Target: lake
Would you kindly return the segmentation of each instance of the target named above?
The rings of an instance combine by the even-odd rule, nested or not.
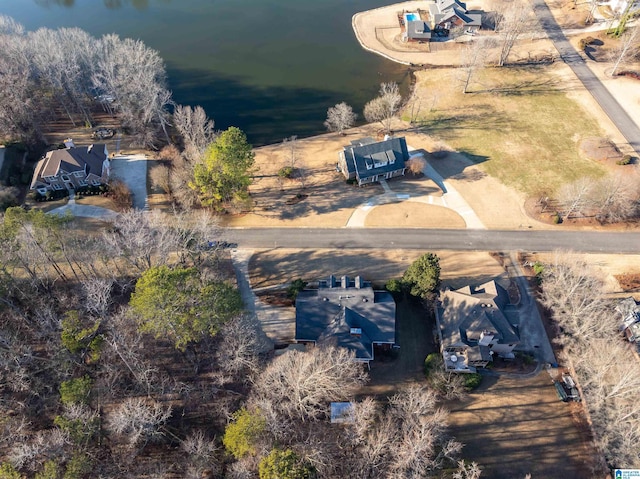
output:
[[[327,108],[345,100],[361,115],[363,104],[375,96],[381,81],[397,81],[408,92],[409,74],[407,68],[365,51],[359,45],[352,30],[351,18],[354,13],[388,4],[383,0],[29,0],[0,0],[0,13],[11,16],[30,30],[71,26],[82,28],[95,36],[111,33],[139,39],[158,51],[166,63],[169,86],[177,103],[203,106],[220,130],[234,124],[244,130],[254,145],[276,142],[292,135],[303,137],[323,132]]]

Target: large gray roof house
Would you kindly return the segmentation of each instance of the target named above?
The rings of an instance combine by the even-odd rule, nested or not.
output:
[[[429,12],[432,30],[443,30],[447,32],[452,29],[457,28],[461,28],[465,32],[473,33],[481,28],[482,20],[482,13],[470,13],[466,7],[466,3],[456,0],[437,0],[429,5]]]
[[[457,290],[446,290],[441,295],[439,305],[436,309],[436,316],[439,338],[445,367],[448,371],[466,373],[475,372],[477,367],[484,367],[493,360],[493,355],[497,354],[504,357],[512,357],[512,350],[520,341],[517,329],[505,314],[505,307],[509,302],[508,292],[493,280],[474,288],[467,286]]]
[[[49,151],[36,165],[30,188],[35,189],[41,194],[45,195],[48,191],[65,189],[71,190],[90,185],[95,186],[103,184],[108,181],[110,166],[106,144],[97,144],[76,148],[71,140],[67,140],[65,144],[68,148]]]
[[[356,360],[368,363],[374,359],[374,350],[378,348],[387,349],[395,345],[396,304],[391,294],[385,291],[374,291],[370,283],[363,281],[359,275],[352,279],[344,275],[339,279],[332,275],[327,281],[320,281],[318,290],[304,290],[299,293],[296,300],[296,329],[295,338],[297,343],[331,344],[354,351]]]
[[[387,179],[404,175],[406,170],[405,162],[410,158],[404,136],[399,138],[392,138],[377,142],[371,138],[365,138],[353,141],[340,152],[338,166],[347,180],[356,180],[360,186],[370,183],[375,183],[382,179]]]

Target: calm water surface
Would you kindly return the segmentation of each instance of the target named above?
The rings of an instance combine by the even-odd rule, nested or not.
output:
[[[384,0],[15,0],[0,0],[0,12],[13,17],[29,30],[45,27],[76,26],[96,36],[111,33],[140,39],[159,52],[166,63],[170,87],[177,103],[203,106],[220,130],[234,124],[246,131],[251,141],[257,145],[278,141],[290,135],[306,136],[322,132],[327,108],[341,101],[349,102],[359,114],[365,102],[374,97],[381,81],[396,81],[408,85],[408,69],[362,50],[352,31],[351,18],[353,13],[389,4]]]

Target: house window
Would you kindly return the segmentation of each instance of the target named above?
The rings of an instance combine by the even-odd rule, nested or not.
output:
[[[39,194],[44,195],[46,195],[47,191],[47,189],[45,188],[38,188],[37,190]]]
[[[63,188],[60,184],[56,183],[55,183],[52,185],[55,190],[62,190]]]
[[[78,177],[79,178],[83,177],[85,175],[84,171],[81,170],[79,171],[74,172],[74,176]]]
[[[63,181],[68,182],[70,181],[70,177],[67,175],[62,175],[61,177]]]
[[[80,186],[87,186],[87,184],[86,180],[82,179],[81,178],[78,182]]]
[[[56,177],[54,176],[48,176],[44,177],[45,180],[49,182],[51,182],[56,181]]]
[[[91,182],[92,185],[97,186],[101,185],[101,182],[99,180],[93,179]]]

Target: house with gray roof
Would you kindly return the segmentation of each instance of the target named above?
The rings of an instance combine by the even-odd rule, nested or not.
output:
[[[110,164],[106,144],[96,144],[76,148],[71,140],[65,141],[66,148],[50,151],[36,164],[30,188],[43,195],[48,191],[61,190],[72,190],[86,186],[98,186],[104,184],[108,181]]]
[[[460,29],[466,33],[474,33],[481,28],[482,20],[482,13],[470,13],[466,7],[466,3],[456,0],[437,0],[428,6],[429,14],[430,26],[437,36],[448,36],[451,29]]]
[[[374,291],[370,283],[357,276],[353,279],[343,276],[339,279],[332,275],[327,281],[320,281],[318,289],[301,291],[296,298],[296,326],[295,339],[297,343],[314,344],[331,344],[354,351],[356,360],[367,363],[373,360],[376,349],[390,349],[395,343],[396,304],[391,294],[385,291]]]
[[[420,10],[416,10],[418,11],[404,12],[401,18],[401,24],[404,28],[403,39],[405,41],[418,41],[416,42],[429,41],[431,38],[431,31],[429,25],[422,18]]]
[[[371,138],[364,138],[352,141],[350,145],[344,147],[339,156],[338,167],[347,180],[356,180],[359,186],[377,182],[382,179],[388,179],[404,175],[406,170],[405,164],[409,157],[406,141],[404,137],[386,139],[382,141],[376,141]]]
[[[636,343],[640,344],[640,306],[633,297],[629,297],[622,300],[616,305],[615,309],[620,315],[622,317],[622,321],[620,325],[620,330],[630,342]]]
[[[442,292],[436,314],[438,333],[445,369],[452,372],[461,373],[475,372],[477,367],[484,367],[493,360],[495,354],[504,357],[513,357],[512,349],[520,342],[517,328],[505,313],[505,307],[509,302],[508,292],[493,280],[476,287],[467,286],[456,290],[447,290]]]

